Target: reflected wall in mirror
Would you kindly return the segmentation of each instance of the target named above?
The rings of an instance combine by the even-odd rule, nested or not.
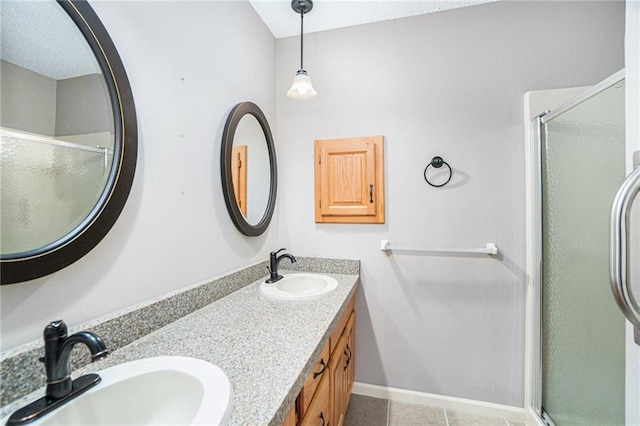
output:
[[[137,153],[137,128],[134,104],[126,74],[116,50],[106,31],[86,1],[38,1],[2,0],[0,46],[0,231],[0,254],[2,262],[2,284],[25,281],[55,272],[80,258],[100,241],[112,226],[124,205],[132,183]]]
[[[270,129],[265,116],[258,106],[250,102],[242,102],[234,107],[228,117],[223,134],[221,153],[221,166],[223,190],[228,211],[236,227],[245,235],[254,236],[261,235],[266,229],[272,217],[275,201],[277,183],[275,150]]]

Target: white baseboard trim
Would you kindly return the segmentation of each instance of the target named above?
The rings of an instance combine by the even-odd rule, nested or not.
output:
[[[532,407],[530,407],[526,410],[525,414],[526,416],[525,421],[525,425],[528,426],[548,426]]]
[[[502,418],[514,422],[525,423],[526,416],[524,408],[467,399],[445,396],[402,389],[354,382],[352,393],[360,395],[403,402],[433,406],[445,409],[456,410],[462,411],[481,416]]]

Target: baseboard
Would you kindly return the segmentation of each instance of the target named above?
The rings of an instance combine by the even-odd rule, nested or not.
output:
[[[427,405],[446,409],[463,411],[477,415],[482,416],[502,418],[514,422],[525,423],[525,412],[524,408],[473,400],[426,393],[402,389],[354,382],[352,394],[355,394],[403,402]]]
[[[548,426],[548,425],[532,407],[530,407],[526,410],[525,425],[528,426]]]

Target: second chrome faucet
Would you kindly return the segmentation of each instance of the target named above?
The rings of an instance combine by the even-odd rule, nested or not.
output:
[[[283,278],[281,274],[280,276],[277,271],[279,263],[283,258],[287,258],[293,263],[297,261],[293,255],[286,253],[279,256],[278,257],[278,253],[287,249],[285,248],[280,249],[280,250],[270,253],[270,264],[269,268],[270,274],[270,278],[265,281],[268,283],[273,283],[278,281]]]

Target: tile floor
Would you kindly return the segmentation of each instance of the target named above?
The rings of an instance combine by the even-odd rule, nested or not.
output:
[[[511,422],[501,418],[481,417],[463,412],[422,405],[412,404],[387,400],[352,394],[350,400],[344,423],[344,426],[524,426],[523,424]]]

